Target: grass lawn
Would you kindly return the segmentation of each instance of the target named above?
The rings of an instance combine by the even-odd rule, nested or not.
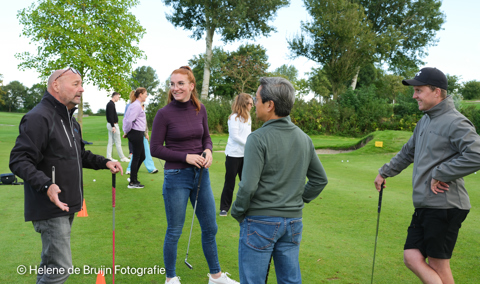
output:
[[[463,106],[466,107],[473,105],[474,106],[478,109],[480,109],[480,101],[476,100],[475,101],[471,101],[463,100],[462,103]]]
[[[304,227],[300,255],[303,283],[370,283],[377,217],[378,194],[372,185],[379,167],[390,160],[412,133],[407,132],[387,131],[373,133],[374,139],[361,149],[345,154],[319,156],[329,178],[329,184],[318,198],[304,207]],[[152,175],[142,166],[138,178],[146,185],[144,189],[127,189],[127,176],[117,175],[116,216],[116,246],[115,263],[123,268],[124,274],[115,274],[116,283],[164,283],[165,275],[138,275],[126,273],[126,268],[163,267],[163,243],[166,227],[162,190],[163,175],[161,161],[156,159],[155,163],[160,172]],[[72,228],[71,241],[74,266],[79,269],[79,273],[70,276],[68,283],[95,283],[96,271],[112,265],[112,227],[111,174],[107,170],[99,171],[84,169],[84,188],[88,214],[86,218],[76,217]],[[421,283],[403,264],[403,246],[410,219],[413,212],[411,182],[412,166],[398,176],[388,179],[383,198],[375,268],[375,283]],[[0,283],[34,283],[36,276],[30,269],[39,264],[41,248],[40,234],[35,233],[31,222],[23,222],[23,186],[0,186],[0,225],[2,229],[0,236],[0,250],[3,258],[0,264]],[[461,229],[451,264],[457,283],[480,283],[478,268],[480,257],[480,212],[480,173],[467,176],[465,180],[473,208]],[[193,208],[188,207],[184,231],[178,245],[177,273],[182,279],[182,283],[207,283],[208,267],[201,248],[199,224],[195,221],[188,259],[195,269],[189,270],[184,263]],[[217,217],[218,229],[217,239],[219,258],[222,270],[231,273],[234,279],[239,279],[237,253],[239,229],[238,222],[230,217]],[[17,135],[21,114],[0,113],[0,173],[11,172],[8,168],[9,153]],[[105,117],[86,117],[84,121],[84,139],[94,143],[86,148],[97,154],[105,155],[107,140]],[[218,206],[223,185],[225,171],[224,167],[225,155],[216,151],[210,173],[212,189]],[[359,139],[313,136],[317,148],[358,143]],[[227,135],[213,135],[214,149],[218,151],[227,140]],[[21,265],[28,267],[26,275],[19,275],[16,268]],[[271,267],[269,283],[276,283],[275,270]],[[374,141],[384,141],[384,148],[374,148]],[[106,282],[111,284],[112,276],[106,275]],[[124,153],[128,149],[124,139]],[[114,157],[118,157],[114,148]]]
[[[355,138],[337,136],[317,135],[312,135],[311,138],[313,142],[316,149],[347,149],[359,143],[363,139]],[[212,141],[213,145],[213,151],[224,151],[228,140],[228,134],[211,134]]]

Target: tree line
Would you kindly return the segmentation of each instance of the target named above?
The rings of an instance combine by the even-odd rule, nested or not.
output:
[[[344,105],[340,102],[352,92],[370,90],[377,97],[394,105],[405,92],[400,82],[402,77],[410,77],[422,64],[428,48],[437,44],[436,34],[445,22],[445,15],[441,10],[441,0],[303,0],[309,19],[301,22],[301,30],[294,36],[284,40],[289,49],[291,58],[305,57],[317,63],[317,67],[312,69],[305,79],[298,79],[298,71],[290,66],[284,65],[268,73],[269,64],[265,49],[259,45],[245,44],[230,53],[212,45],[214,35],[220,36],[223,43],[266,36],[277,29],[270,23],[278,10],[288,6],[290,0],[240,1],[163,0],[164,4],[172,9],[164,15],[174,26],[183,28],[192,32],[191,37],[197,40],[205,38],[206,52],[195,56],[188,62],[193,68],[202,101],[228,99],[240,92],[254,93],[259,77],[277,75],[287,77],[294,85],[300,98],[312,93],[322,106],[331,104]],[[54,70],[74,65],[82,74],[85,82],[89,82],[108,93],[118,90],[127,101],[130,90],[136,86],[146,86],[149,79],[159,82],[148,93],[154,93],[161,84],[149,67],[133,71],[132,64],[146,55],[136,46],[146,31],[130,11],[139,4],[138,0],[87,1],[82,2],[67,0],[40,0],[19,11],[17,16],[23,27],[22,34],[38,46],[37,53],[20,52],[15,56],[21,60],[19,69],[36,69],[44,79]],[[15,99],[14,91],[22,88],[8,84],[4,89],[0,106],[7,106],[2,102],[8,102],[8,110],[27,107],[30,99]],[[477,80],[461,85],[461,92],[466,99],[476,99],[480,96]],[[83,101],[79,106],[79,123],[83,115]],[[451,80],[459,82],[460,77],[452,76]]]
[[[309,84],[317,82],[318,78],[314,76],[307,79],[298,79],[298,71],[292,66],[283,65],[272,72],[264,71],[263,76],[281,76],[290,80],[296,89],[296,101],[290,115],[293,122],[308,134],[325,134],[360,137],[377,130],[399,130],[412,131],[424,113],[418,110],[418,104],[413,98],[413,88],[401,84],[402,76],[387,74],[384,70],[376,68],[372,65],[361,69],[358,76],[362,78],[354,91],[350,85],[345,87],[345,91],[338,95],[337,99],[323,97],[317,93],[313,99],[307,99],[304,95],[311,91]],[[237,93],[233,91],[224,95],[212,96],[201,100],[207,110],[210,133],[228,133],[227,119],[231,112],[232,95]],[[480,81],[470,81],[462,84],[459,76],[447,74],[448,84],[448,93],[453,97],[456,108],[474,123],[478,131],[480,131],[480,111],[474,106],[468,106],[463,103],[463,96],[470,96],[471,86],[480,87]],[[147,121],[150,127],[158,110],[167,104],[168,88],[168,79],[161,83],[157,80],[153,83],[159,87],[150,94],[151,99],[146,109]],[[209,88],[217,88],[221,90],[228,90],[235,78],[229,78],[227,73],[219,71],[217,75],[223,79],[213,80]],[[245,92],[253,95],[258,87],[258,81],[254,81]],[[256,120],[254,111],[252,111],[252,131],[260,127],[262,123]],[[149,82],[144,80],[142,86],[149,86]],[[199,56],[194,56],[193,60],[197,60]],[[475,95],[480,95],[480,92],[476,91]],[[223,86],[220,82],[226,82]],[[197,69],[202,70],[201,66]]]

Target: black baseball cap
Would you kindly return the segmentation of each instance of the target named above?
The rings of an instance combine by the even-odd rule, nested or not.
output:
[[[443,72],[436,68],[428,67],[424,67],[420,71],[416,73],[414,79],[406,79],[402,80],[402,85],[417,86],[430,85],[446,90],[448,89],[448,82],[446,77]]]

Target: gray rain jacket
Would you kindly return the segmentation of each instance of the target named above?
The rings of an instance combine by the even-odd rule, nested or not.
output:
[[[392,177],[398,174],[413,162],[414,164],[412,181],[413,191],[413,203],[415,208],[425,208],[444,209],[455,208],[467,210],[471,208],[469,197],[464,185],[463,177],[480,169],[480,138],[471,122],[454,108],[453,99],[449,96],[441,102],[427,111],[420,121],[418,122],[413,134],[409,140],[402,148],[400,152],[386,164],[379,169],[379,173],[383,178]],[[435,194],[430,190],[432,178],[445,182],[449,185],[449,190],[442,193]]]

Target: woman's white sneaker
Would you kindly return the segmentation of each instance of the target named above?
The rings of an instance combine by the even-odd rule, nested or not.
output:
[[[181,284],[180,279],[180,277],[176,276],[174,278],[170,279],[171,280],[167,282],[167,281],[166,279],[165,284]]]
[[[208,284],[240,284],[240,283],[232,279],[230,279],[228,275],[231,275],[227,272],[224,272],[223,274],[222,272],[220,277],[216,279],[212,278],[211,274],[208,273],[207,276],[209,277],[209,281]]]

